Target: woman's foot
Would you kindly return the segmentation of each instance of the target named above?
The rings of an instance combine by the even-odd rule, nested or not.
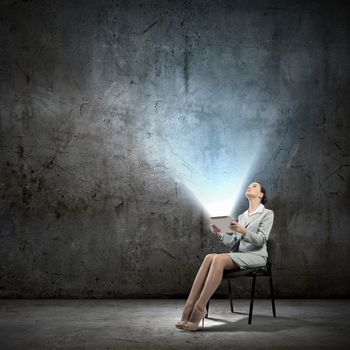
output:
[[[179,329],[183,329],[186,324],[188,321],[191,315],[193,307],[193,304],[188,304],[186,303],[184,307],[184,309],[182,315],[181,320],[176,323],[175,327]]]
[[[197,305],[194,306],[196,307],[194,307],[191,315],[189,320],[188,321],[183,327],[183,329],[194,331],[198,330],[198,327],[201,320],[202,322],[202,328],[204,325],[204,319],[207,314],[207,311],[205,307],[204,309]]]

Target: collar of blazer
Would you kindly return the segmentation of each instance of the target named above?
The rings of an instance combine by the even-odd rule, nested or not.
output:
[[[257,212],[248,217],[246,221],[245,227],[246,227],[252,223],[254,221],[259,218],[261,218],[261,217],[265,212],[266,214],[266,208],[264,207],[261,212]],[[241,214],[241,215],[245,215],[243,214],[245,213]]]

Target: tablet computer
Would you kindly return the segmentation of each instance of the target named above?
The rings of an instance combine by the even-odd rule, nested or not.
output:
[[[211,217],[210,219],[210,223],[215,225],[216,226],[220,229],[221,233],[233,233],[234,231],[230,228],[230,224],[233,219],[231,216],[218,216],[214,217]]]

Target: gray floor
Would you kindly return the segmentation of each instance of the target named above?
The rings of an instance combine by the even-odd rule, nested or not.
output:
[[[180,317],[184,300],[129,300],[9,300],[1,299],[0,304],[0,349],[121,349],[221,349],[225,346],[230,349],[350,349],[350,323],[349,318],[350,300],[276,300],[277,318],[272,317],[269,300],[256,300],[252,325],[247,325],[247,315],[250,300],[235,300],[237,314],[231,314],[228,300],[212,299],[210,309],[210,319],[206,319],[204,328],[196,332],[191,332],[175,329],[174,324]]]

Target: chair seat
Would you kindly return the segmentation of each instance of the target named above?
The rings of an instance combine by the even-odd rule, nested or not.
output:
[[[224,279],[241,277],[244,276],[251,277],[254,275],[269,275],[270,271],[270,266],[266,265],[266,266],[254,268],[243,269],[239,270],[231,271],[228,270],[224,271],[223,277]]]

